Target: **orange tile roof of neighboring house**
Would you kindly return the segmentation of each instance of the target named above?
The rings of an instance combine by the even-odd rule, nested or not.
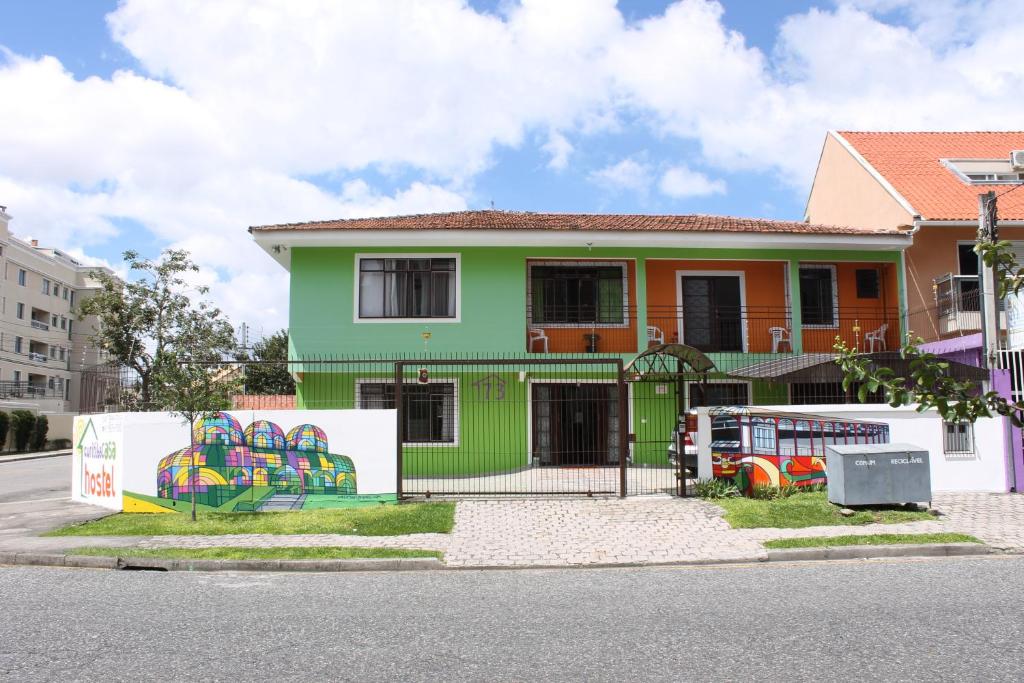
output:
[[[978,220],[978,195],[991,190],[999,194],[1020,185],[968,184],[942,163],[940,159],[1008,159],[1011,150],[1024,150],[1024,132],[856,132],[840,131],[840,135],[883,177],[893,186],[921,217],[927,220]],[[1024,220],[1024,187],[998,199],[999,218],[1003,220]]]
[[[838,235],[873,233],[883,235],[901,234],[899,230],[889,229],[866,230],[849,227],[820,225],[791,221],[700,215],[579,214],[542,213],[496,210],[479,210],[402,216],[344,219],[251,227],[250,231],[376,230],[383,231],[472,230],[515,231],[619,231],[781,233]]]

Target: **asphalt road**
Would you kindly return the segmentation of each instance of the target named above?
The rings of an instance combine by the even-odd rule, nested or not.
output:
[[[664,569],[472,571],[335,574],[195,574],[0,567],[0,679],[7,680],[418,680],[907,680],[1018,680],[1024,655],[1024,557],[980,559],[804,564]]]
[[[71,455],[66,455],[29,460],[0,462],[0,549],[24,550],[23,536],[35,534],[67,524],[93,519],[111,512],[95,506],[72,503],[70,499],[71,477]]]

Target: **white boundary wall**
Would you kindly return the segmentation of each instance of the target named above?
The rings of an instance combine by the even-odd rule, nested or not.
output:
[[[891,408],[885,405],[858,404],[820,405],[752,406],[758,409],[782,413],[801,413],[887,423],[890,428],[890,443],[902,442],[916,445],[929,451],[930,458],[932,487],[934,491],[980,491],[1003,492],[1009,490],[1010,422],[1005,418],[982,418],[974,424],[974,454],[944,454],[944,439],[943,420],[933,409],[920,414],[912,407]],[[711,478],[710,421],[705,407],[698,410],[698,477],[702,479]]]
[[[123,510],[123,493],[127,491],[152,496],[157,494],[157,472],[160,459],[190,444],[189,426],[179,417],[168,413],[105,413],[75,416],[72,449],[72,499],[117,510]],[[397,412],[392,410],[236,410],[228,412],[238,420],[243,429],[254,420],[270,420],[287,432],[294,426],[307,423],[321,427],[327,436],[329,452],[350,457],[355,464],[358,494],[394,494],[397,488],[396,439]]]

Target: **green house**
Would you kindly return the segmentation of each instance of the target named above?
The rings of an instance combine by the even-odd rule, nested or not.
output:
[[[631,466],[666,467],[679,414],[697,405],[843,403],[849,396],[833,376],[813,372],[839,340],[866,353],[898,349],[905,296],[903,253],[912,237],[900,230],[866,230],[792,222],[691,215],[668,216],[528,213],[490,210],[251,227],[253,238],[290,274],[290,366],[297,381],[298,408],[393,408],[396,404],[395,359],[406,359],[401,387],[403,474],[410,478],[482,475],[557,467],[616,466],[623,452]],[[630,363],[646,350],[670,347],[697,350],[715,366],[700,376],[681,364],[676,375],[646,374]],[[619,365],[624,367],[629,390],[618,395]]]

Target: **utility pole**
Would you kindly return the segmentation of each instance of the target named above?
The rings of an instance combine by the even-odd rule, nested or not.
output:
[[[979,253],[979,288],[982,331],[982,344],[985,356],[984,361],[987,368],[996,368],[997,352],[999,345],[999,310],[994,267],[987,266]],[[979,195],[979,215],[978,242],[994,242],[998,241],[996,192],[990,191]]]

